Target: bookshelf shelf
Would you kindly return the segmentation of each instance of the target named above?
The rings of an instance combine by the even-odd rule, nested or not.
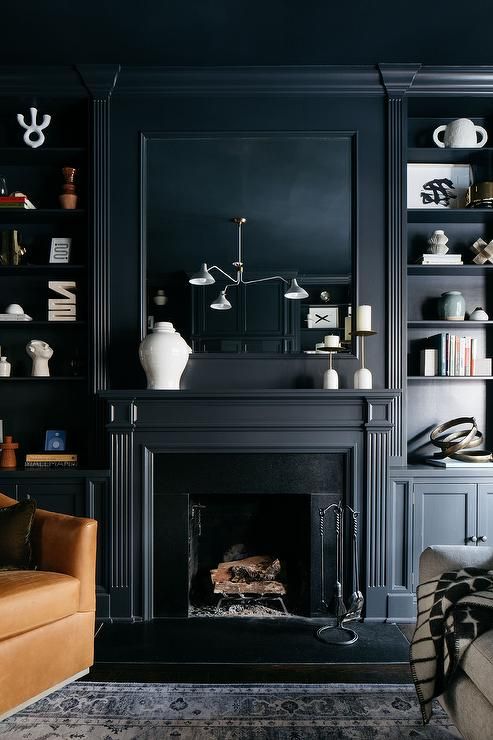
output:
[[[438,381],[442,382],[449,381],[493,381],[493,376],[408,376],[407,380],[412,382],[421,381],[429,381],[434,382]]]
[[[418,208],[407,210],[408,223],[429,223],[437,225],[448,223],[482,223],[486,221],[493,221],[493,209],[483,208],[470,209],[462,208],[452,208],[448,209],[444,208]]]
[[[409,276],[421,277],[428,276],[444,276],[451,275],[464,277],[471,276],[477,276],[486,275],[490,273],[493,274],[493,264],[483,265],[468,264],[466,265],[408,265],[407,271]]]
[[[493,321],[457,321],[435,320],[413,320],[408,322],[408,328],[463,328],[467,331],[470,329],[481,328],[481,327],[493,325]]]

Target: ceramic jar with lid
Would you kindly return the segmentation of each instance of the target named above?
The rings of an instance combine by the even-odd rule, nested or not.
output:
[[[439,314],[439,318],[443,320],[454,321],[462,321],[465,317],[465,301],[460,291],[449,291],[442,294],[438,302]]]
[[[179,390],[181,377],[186,366],[192,350],[170,322],[156,322],[151,333],[144,338],[140,345],[139,352],[140,361],[147,377],[147,389],[164,390]]]

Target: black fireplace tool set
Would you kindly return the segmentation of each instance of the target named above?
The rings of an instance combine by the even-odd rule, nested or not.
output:
[[[356,631],[346,626],[347,624],[361,619],[364,602],[364,598],[360,589],[359,574],[358,541],[358,520],[359,512],[340,502],[319,510],[320,522],[321,565],[321,599],[323,607],[335,614],[336,624],[327,625],[317,629],[316,637],[325,643],[337,645],[349,645],[354,643],[359,639]],[[328,602],[326,595],[325,550],[325,538],[326,518],[329,512],[333,510],[336,538],[336,577],[332,602]],[[346,533],[349,529],[351,538],[352,584],[352,591],[346,603],[344,595],[346,576],[344,566],[346,545]]]

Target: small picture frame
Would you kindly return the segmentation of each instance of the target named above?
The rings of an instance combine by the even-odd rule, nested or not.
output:
[[[472,181],[471,167],[467,164],[412,163],[407,165],[407,208],[442,209],[464,208],[466,192]]]
[[[65,451],[66,447],[66,430],[46,430],[45,435],[45,452],[61,452]]]
[[[51,238],[50,256],[49,259],[50,264],[65,264],[69,263],[70,257],[72,238],[70,237],[62,237],[58,238]]]
[[[338,328],[339,324],[339,311],[337,306],[317,305],[315,306],[309,306],[309,309],[307,317],[307,327],[310,329],[317,329]]]

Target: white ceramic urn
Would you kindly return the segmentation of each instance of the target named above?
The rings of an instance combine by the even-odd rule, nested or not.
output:
[[[139,357],[147,378],[147,389],[164,390],[179,390],[181,377],[186,366],[192,350],[180,334],[175,331],[172,322],[156,322],[151,333],[144,338],[139,347]]]

